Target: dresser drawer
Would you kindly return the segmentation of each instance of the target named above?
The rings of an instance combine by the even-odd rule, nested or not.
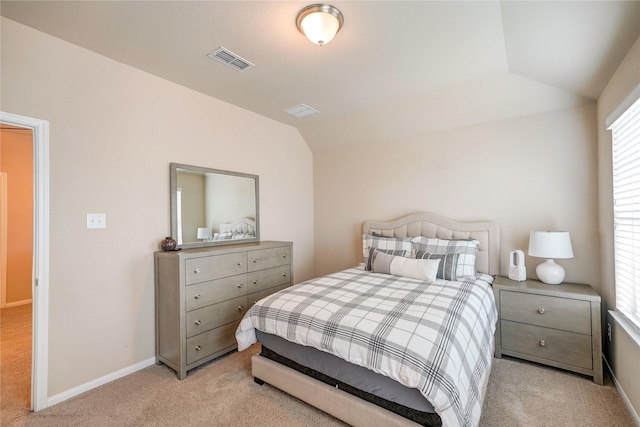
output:
[[[190,364],[226,348],[234,348],[237,344],[235,336],[235,330],[241,321],[235,321],[225,325],[187,339],[187,358],[186,363]]]
[[[236,298],[206,307],[188,312],[187,315],[187,338],[191,337],[231,322],[240,320],[247,310],[247,297],[242,297]]]
[[[504,353],[512,351],[535,357],[588,369],[593,367],[591,342],[591,336],[531,325],[501,320],[501,329],[502,348]]]
[[[283,246],[283,247],[264,249],[252,251],[248,253],[248,272],[290,264],[291,255],[289,246]]]
[[[249,294],[247,300],[248,305],[251,306],[255,304],[258,301],[272,294],[281,290],[289,287],[291,285],[288,283],[286,284],[277,286],[269,288],[268,289],[252,293]]]
[[[247,277],[248,285],[248,293],[252,293],[256,292],[280,285],[289,284],[291,280],[290,273],[291,268],[289,264],[284,266],[278,267],[248,273]]]
[[[583,334],[591,335],[591,306],[588,301],[508,291],[502,290],[500,294],[500,318],[508,320]]]
[[[247,252],[240,253],[236,253],[189,259],[185,261],[186,275],[186,284],[188,285],[235,275],[247,272]]]
[[[247,274],[239,275],[186,286],[186,310],[189,311],[204,307],[224,301],[246,295],[247,291]]]

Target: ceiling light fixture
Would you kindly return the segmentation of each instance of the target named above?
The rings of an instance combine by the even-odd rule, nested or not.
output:
[[[297,15],[296,24],[297,28],[313,43],[321,46],[330,42],[341,28],[344,22],[343,14],[336,7],[326,4],[313,4],[302,9]]]

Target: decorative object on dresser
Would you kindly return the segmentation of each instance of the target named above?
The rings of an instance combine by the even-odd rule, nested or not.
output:
[[[167,251],[172,251],[176,249],[177,244],[176,240],[169,236],[164,239],[163,239],[160,244],[162,250]]]
[[[184,379],[189,370],[237,348],[235,330],[247,309],[257,301],[292,284],[292,242],[282,242],[264,241],[260,242],[155,253],[156,350],[156,359],[175,370],[179,379]]]
[[[563,267],[555,263],[553,258],[558,258],[562,259],[573,258],[573,252],[569,233],[562,231],[531,231],[530,234],[528,254],[534,257],[546,258],[546,261],[540,264],[536,268],[536,274],[539,280],[547,284],[561,284],[565,277],[565,272]]]
[[[566,283],[558,285],[548,285],[536,280],[529,280],[518,282],[498,276],[493,284],[499,319],[497,325],[495,339],[495,357],[501,358],[503,354],[591,376],[596,384],[603,385],[601,334],[601,298],[589,285]]]

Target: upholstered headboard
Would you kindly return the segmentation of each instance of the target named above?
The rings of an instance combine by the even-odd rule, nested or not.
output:
[[[422,236],[443,239],[474,239],[479,241],[479,248],[476,257],[476,270],[485,274],[496,275],[500,273],[500,230],[497,222],[489,221],[463,222],[450,219],[430,213],[413,213],[391,221],[364,221],[363,226],[363,234],[379,233],[384,236],[404,238]]]

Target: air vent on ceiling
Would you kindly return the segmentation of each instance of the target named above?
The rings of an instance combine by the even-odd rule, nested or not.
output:
[[[298,105],[294,106],[283,109],[284,112],[299,118],[305,117],[311,115],[317,114],[320,112],[312,108],[307,105],[303,104]]]
[[[218,61],[238,71],[242,72],[254,66],[254,64],[250,62],[236,54],[228,50],[223,47],[221,47],[207,55],[209,57]]]

